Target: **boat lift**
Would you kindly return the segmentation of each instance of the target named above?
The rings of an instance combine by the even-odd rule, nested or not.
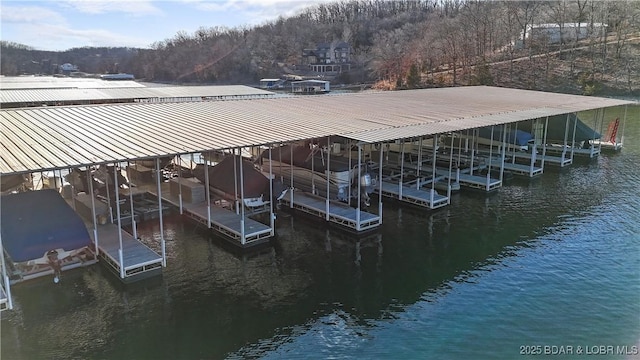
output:
[[[290,195],[282,197],[281,202],[292,210],[296,210],[312,217],[321,219],[342,229],[357,234],[362,234],[374,230],[382,224],[382,202],[380,197],[378,201],[378,214],[368,213],[361,208],[364,202],[363,193],[364,189],[363,178],[362,144],[356,144],[358,152],[357,167],[357,202],[355,209],[351,203],[351,186],[348,187],[348,203],[334,200],[332,189],[336,185],[332,184],[331,169],[331,151],[326,152],[326,170],[324,176],[327,180],[321,185],[315,182],[315,178],[322,176],[312,170],[310,175],[311,185],[311,191],[304,191],[296,188],[295,173],[302,174],[310,174],[307,170],[293,165],[293,146],[290,146],[290,164],[283,163],[283,158],[280,150],[276,173],[281,177],[284,184],[284,176],[289,175]],[[348,181],[352,180],[351,154],[349,160]],[[327,139],[327,150],[332,143],[330,135]],[[314,169],[314,156],[311,156],[312,169]],[[383,184],[379,182],[376,184],[380,190]],[[381,178],[381,167],[379,167],[379,178]],[[270,170],[272,162],[270,156],[269,163]],[[325,194],[319,194],[323,189]],[[298,175],[299,180],[304,178]]]
[[[269,221],[268,225],[251,218],[252,213],[247,212],[246,208],[245,183],[245,176],[242,164],[242,148],[231,149],[231,155],[240,161],[234,160],[233,178],[234,182],[233,204],[233,209],[229,209],[217,204],[211,192],[209,170],[210,165],[207,156],[203,156],[204,176],[204,185],[182,177],[182,159],[179,155],[177,159],[178,177],[169,180],[177,185],[177,195],[170,190],[165,192],[163,196],[164,200],[177,207],[180,213],[201,224],[221,235],[226,240],[243,248],[249,247],[268,242],[275,233],[275,217],[273,205],[274,193],[273,176],[269,175],[268,205]],[[187,201],[183,192],[188,190],[192,192],[204,186],[204,200]],[[271,155],[271,145],[268,150]]]
[[[619,119],[615,119],[611,124],[609,137],[606,141],[602,139],[602,133],[604,125],[604,119],[605,109],[598,109],[593,112],[593,126],[590,130],[592,135],[589,139],[585,140],[587,146],[579,146],[582,140],[576,143],[576,134],[579,130],[577,126],[580,120],[575,112],[567,114],[564,141],[562,144],[544,144],[548,151],[555,154],[561,154],[561,159],[564,159],[567,152],[571,154],[570,159],[573,160],[574,155],[585,156],[589,158],[595,158],[601,153],[603,145],[608,146],[608,142],[611,142],[610,148],[615,149],[621,146],[617,141],[617,129],[619,125]],[[573,121],[572,139],[570,147],[567,141],[571,118]],[[597,132],[598,126],[600,133]]]
[[[381,184],[379,192],[382,196],[420,207],[435,209],[448,205],[450,203],[451,191],[451,177],[446,177],[442,175],[438,175],[436,170],[438,135],[435,135],[432,139],[431,156],[431,174],[426,176],[427,172],[423,170],[423,166],[429,159],[423,159],[423,151],[425,147],[423,143],[423,137],[419,137],[417,152],[417,163],[413,164],[405,164],[405,157],[406,139],[400,140],[400,156],[399,173],[381,176]],[[446,178],[447,180],[447,195],[443,196],[436,191],[436,183]],[[380,147],[380,155],[382,158],[384,151],[384,147],[389,148],[389,144]],[[449,173],[451,173],[452,155],[450,152],[449,167]],[[413,179],[405,181],[405,176],[411,176]],[[410,144],[415,144],[412,138]],[[389,151],[387,149],[387,161]]]
[[[618,117],[609,122],[607,127],[607,131],[603,139],[594,140],[593,143],[598,146],[601,150],[618,151],[622,149],[624,142],[624,134],[626,122],[627,114],[627,105],[625,105],[624,114],[621,120],[619,117]],[[619,131],[622,124],[621,132]]]
[[[113,163],[113,180],[107,170],[105,186],[107,193],[107,203],[110,222],[98,225],[97,221],[95,196],[91,196],[91,206],[93,231],[91,232],[96,248],[96,253],[114,273],[118,275],[121,281],[128,283],[161,274],[161,268],[166,267],[166,245],[164,236],[162,196],[158,196],[158,216],[160,228],[161,254],[157,253],[139,240],[135,215],[129,162],[127,164],[126,171],[129,178],[128,183],[128,188],[126,192],[129,198],[132,234],[122,229],[122,208],[120,198],[120,189],[119,178],[122,172],[122,163]],[[159,193],[161,193],[160,171],[156,170],[156,183]],[[112,185],[115,197],[115,220],[110,190]],[[89,180],[89,193],[94,195],[93,181]],[[156,158],[156,169],[159,169],[159,158]]]
[[[503,124],[503,137],[501,145],[498,150],[501,156],[497,157],[493,155],[494,147],[490,146],[488,151],[479,148],[478,135],[478,128],[466,130],[466,134],[456,133],[451,133],[451,145],[449,149],[452,153],[458,150],[455,175],[445,169],[437,169],[437,174],[442,175],[458,182],[463,186],[473,189],[482,190],[488,192],[496,190],[502,186],[504,175],[505,166],[506,142],[506,129]],[[498,169],[499,174],[497,179],[492,176],[491,169]],[[494,142],[494,130],[495,126],[491,126],[491,142]],[[454,148],[454,138],[458,138],[458,145]],[[487,171],[483,176],[480,171]],[[463,169],[463,163],[466,163]],[[462,154],[464,149],[465,155]],[[464,146],[462,141],[464,138]]]

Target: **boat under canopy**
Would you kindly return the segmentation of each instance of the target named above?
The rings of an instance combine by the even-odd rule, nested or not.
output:
[[[52,189],[16,193],[2,196],[0,216],[2,221],[1,233],[4,250],[18,271],[18,276],[22,278],[41,272],[45,272],[58,274],[65,266],[94,259],[91,250],[92,241],[82,219],[61,196],[58,192]]]
[[[28,180],[25,175],[19,174],[0,174],[0,193],[6,193],[18,190],[24,187]]]
[[[506,143],[511,145],[526,146],[533,138],[532,134],[528,132],[518,129],[511,129],[506,131]],[[496,126],[493,130],[493,141],[498,143],[502,143],[503,132],[501,126]],[[484,127],[479,129],[478,134],[481,137],[487,139],[492,139],[492,127]]]
[[[377,178],[375,173],[371,172],[366,163],[359,163],[357,158],[350,159],[342,155],[330,153],[322,146],[324,142],[320,141],[316,144],[311,144],[307,142],[300,144],[290,144],[273,148],[271,152],[271,171],[276,175],[283,177],[286,184],[292,176],[294,178],[292,186],[314,194],[324,196],[327,191],[327,177],[329,181],[329,198],[347,203],[352,199],[358,199],[358,178],[362,189],[360,197],[364,205],[368,206],[370,201],[369,195],[374,191]],[[262,153],[263,172],[269,168],[268,150]]]
[[[251,162],[244,159],[237,155],[229,155],[216,165],[208,167],[209,177],[209,186],[212,191],[225,199],[231,201],[239,200],[243,195],[245,204],[247,207],[265,206],[270,200],[270,188],[269,179],[257,169]],[[193,171],[193,175],[204,184],[206,183],[204,165],[199,164]],[[282,190],[274,184],[274,193]],[[242,178],[240,171],[240,166],[242,166]]]
[[[565,138],[570,142],[573,140],[577,143],[589,140],[600,139],[601,135],[585,123],[579,119],[574,113],[569,114],[568,127],[567,124],[567,115],[558,115],[549,117],[546,137],[548,142],[563,142]],[[524,129],[530,129],[532,126],[532,120],[528,120],[520,123]],[[575,127],[575,138],[573,138],[574,129]]]
[[[273,160],[296,166],[305,168],[322,174],[327,171],[327,164],[329,164],[329,170],[333,172],[341,172],[350,170],[349,159],[340,155],[331,155],[330,161],[327,160],[327,154],[317,147],[312,147],[305,145],[293,144],[295,145],[285,145],[273,149],[271,155]],[[357,159],[352,159],[351,168],[357,166]],[[268,152],[266,150],[261,157],[268,158]]]

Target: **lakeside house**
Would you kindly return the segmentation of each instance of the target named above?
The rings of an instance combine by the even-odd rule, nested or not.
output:
[[[65,63],[61,65],[60,65],[59,69],[62,74],[68,76],[73,72],[77,72],[78,71],[78,67],[75,65],[69,63]]]
[[[330,43],[318,43],[315,49],[304,49],[302,54],[303,62],[310,70],[319,74],[335,75],[350,70],[351,64],[351,60],[350,56],[351,52],[351,46],[347,43],[343,41],[334,41]]]
[[[540,24],[529,25],[517,45],[521,47],[524,42],[533,41],[545,41],[549,44],[558,44],[562,42],[579,41],[591,37],[596,37],[601,36],[603,31],[606,31],[606,24],[600,23],[546,23]]]

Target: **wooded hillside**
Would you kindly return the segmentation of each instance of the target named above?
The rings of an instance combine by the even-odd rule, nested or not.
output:
[[[278,19],[257,27],[228,29],[205,24],[193,34],[179,33],[172,38],[156,42],[148,49],[110,49],[80,48],[58,53],[36,51],[22,45],[2,43],[2,74],[15,75],[45,58],[55,63],[71,62],[88,73],[103,73],[115,70],[132,73],[140,80],[175,83],[257,84],[259,79],[278,77],[302,66],[302,49],[315,47],[317,43],[344,40],[352,46],[351,71],[336,78],[334,82],[350,84],[368,83],[381,88],[404,88],[485,84],[588,94],[602,93],[640,96],[640,2],[620,0],[512,1],[460,0],[406,0],[392,1],[372,0],[344,1],[314,5],[292,17]],[[523,37],[533,24],[553,24],[562,35],[572,23],[579,29],[555,42],[551,35]]]

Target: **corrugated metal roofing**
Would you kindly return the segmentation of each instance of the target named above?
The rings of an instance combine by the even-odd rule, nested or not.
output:
[[[275,93],[243,85],[222,85],[220,86],[187,86],[112,88],[93,89],[87,88],[40,89],[0,90],[0,104],[36,104],[60,102],[101,101],[107,101],[131,99],[149,99],[198,98],[204,97],[211,98],[242,96],[269,96]]]
[[[592,109],[628,104],[633,102],[620,100],[490,87],[462,87],[389,92],[358,93],[335,96],[314,96],[260,99],[240,101],[196,102],[79,106],[0,110],[1,123],[0,172],[5,173],[35,171],[177,154],[291,141],[328,136],[342,136],[365,142],[374,142],[426,135]]]
[[[19,89],[51,89],[74,88],[82,88],[87,89],[94,88],[145,87],[145,85],[132,80],[112,81],[108,81],[95,78],[75,78],[65,77],[43,76],[0,76],[0,90]]]

